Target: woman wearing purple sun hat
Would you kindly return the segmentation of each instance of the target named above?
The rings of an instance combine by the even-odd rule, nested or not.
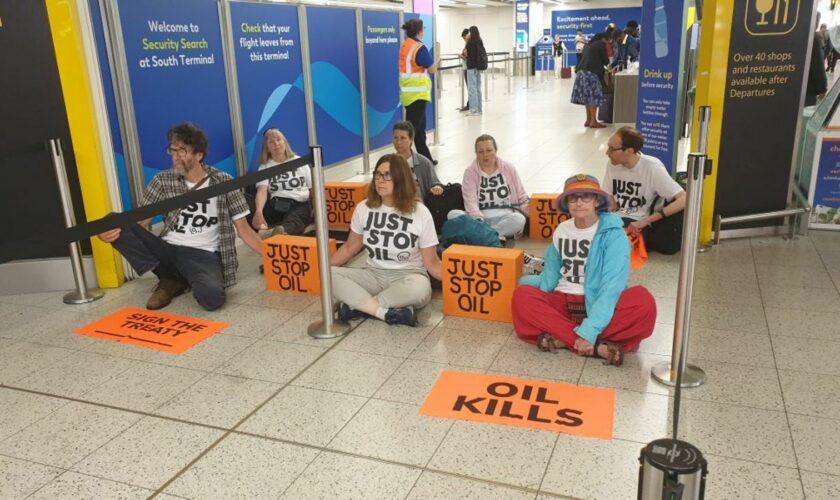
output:
[[[558,202],[558,210],[572,215],[570,219],[558,225],[546,253],[543,272],[538,276],[524,276],[513,296],[512,308],[514,325],[519,338],[547,352],[565,348],[579,355],[601,357],[606,364],[620,366],[625,352],[635,350],[643,340],[652,334],[656,316],[656,302],[647,290],[640,286],[627,288],[630,266],[630,245],[620,217],[609,212],[613,205],[612,196],[602,190],[597,179],[592,176],[579,174],[568,179]]]

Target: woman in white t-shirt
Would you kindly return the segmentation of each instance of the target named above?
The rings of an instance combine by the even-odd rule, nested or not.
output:
[[[396,154],[388,154],[378,160],[367,194],[367,199],[357,206],[351,220],[351,228],[347,241],[331,258],[334,297],[339,301],[338,320],[348,321],[366,314],[383,320],[390,324],[417,325],[415,309],[427,305],[431,297],[431,286],[428,274],[441,280],[441,263],[436,251],[438,241],[432,216],[428,209],[417,200],[417,185],[406,160]],[[367,266],[363,268],[342,267],[363,248],[367,251]]]
[[[517,239],[522,236],[529,212],[529,197],[513,164],[498,157],[496,140],[491,136],[483,133],[475,141],[476,158],[465,170],[462,183],[462,191],[465,210],[453,210],[446,216],[450,219],[466,214],[476,219],[485,221],[503,237]]]
[[[257,183],[257,191],[255,201],[255,213],[251,224],[257,230],[274,227],[273,234],[283,234],[298,235],[303,233],[306,226],[312,222],[312,213],[310,201],[311,173],[309,166],[305,165],[293,171],[287,172]],[[275,127],[265,132],[263,141],[260,170],[272,167],[298,157],[292,150],[283,134]]]
[[[630,245],[620,217],[608,212],[611,205],[611,195],[601,190],[597,178],[580,174],[568,179],[558,202],[558,209],[570,214],[572,218],[558,225],[545,255],[544,269],[540,276],[524,276],[514,294],[512,302],[513,324],[519,337],[546,352],[565,347],[578,355],[602,357],[607,365],[622,365],[624,353],[636,349],[641,341],[652,334],[656,316],[656,301],[645,288],[638,286],[628,288]]]

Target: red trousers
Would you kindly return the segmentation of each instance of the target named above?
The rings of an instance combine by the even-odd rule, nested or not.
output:
[[[577,325],[571,317],[567,308],[567,295],[561,292],[544,292],[535,287],[526,285],[517,287],[513,295],[512,308],[513,323],[519,338],[531,344],[536,344],[539,333],[546,332],[573,351],[578,335],[573,331]],[[656,305],[653,296],[643,286],[634,286],[623,291],[616,306],[614,314],[609,324],[597,338],[601,341],[606,340],[621,344],[625,352],[636,350],[642,341],[653,333],[656,316]]]

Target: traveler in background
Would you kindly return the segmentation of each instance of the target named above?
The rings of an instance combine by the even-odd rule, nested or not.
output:
[[[577,65],[581,59],[583,51],[588,41],[586,36],[582,30],[577,30],[576,35],[574,41],[576,56],[575,65]]]
[[[393,128],[392,141],[397,154],[406,160],[418,185],[418,198],[422,201],[424,196],[430,193],[434,195],[439,195],[443,193],[443,186],[436,174],[434,166],[429,159],[412,150],[411,146],[414,138],[414,130],[412,124],[407,121],[402,121],[395,124]]]
[[[614,56],[615,51],[615,47],[612,42],[614,33],[616,29],[615,23],[610,23],[605,29],[604,33],[607,44],[607,54],[610,60],[612,60]]]
[[[476,159],[468,166],[463,176],[462,189],[465,211],[453,210],[446,216],[450,219],[466,214],[476,219],[483,220],[497,231],[501,237],[518,239],[522,236],[529,211],[529,199],[515,167],[497,156],[497,144],[492,136],[485,134],[478,137],[475,142]]]
[[[603,179],[603,188],[614,196],[617,206],[617,213],[632,232],[642,234],[648,251],[654,251],[665,254],[673,254],[679,251],[682,239],[682,221],[686,200],[686,194],[682,187],[673,179],[662,162],[655,157],[641,153],[644,142],[641,132],[633,127],[620,127],[608,140],[606,154],[609,159]],[[665,204],[653,214],[654,203],[657,197],[663,199]]]
[[[150,270],[160,279],[145,307],[150,310],[162,309],[174,298],[191,289],[198,304],[206,310],[217,310],[226,301],[225,288],[236,284],[237,261],[235,244],[236,234],[256,253],[260,256],[262,241],[247,222],[248,206],[241,190],[234,190],[202,202],[193,203],[165,214],[163,230],[158,237],[149,231],[151,218],[124,228],[117,228],[99,234],[100,240],[112,244],[141,276]],[[141,205],[148,205],[231,180],[230,175],[203,163],[208,149],[207,138],[203,131],[191,123],[182,123],[170,129],[167,134],[168,143],[167,152],[172,158],[172,167],[155,175],[146,189]]]
[[[559,224],[546,251],[543,272],[538,276],[522,277],[512,299],[513,324],[519,338],[538,347],[542,351],[553,352],[559,349],[567,349],[578,355],[602,358],[607,365],[621,366],[625,353],[637,349],[641,342],[652,334],[656,318],[656,304],[652,295],[642,286],[627,287],[630,268],[630,245],[619,217],[609,212],[611,196],[601,189],[595,177],[579,174],[568,179],[558,202],[558,210],[570,214],[572,218]]]
[[[273,234],[301,235],[312,220],[312,210],[310,202],[310,190],[312,184],[310,166],[304,165],[296,169],[257,183],[257,190],[255,198],[255,213],[251,225],[256,229],[274,228]],[[277,128],[267,129],[264,135],[259,170],[263,170],[294,159],[298,157],[292,150],[285,136]]]
[[[468,85],[467,61],[466,60],[467,56],[467,52],[466,45],[469,39],[469,28],[462,29],[461,37],[464,41],[464,47],[459,55],[461,62],[463,73],[464,85]],[[467,92],[467,103],[458,110],[464,112],[469,110],[469,95]]]
[[[625,32],[629,35],[637,39],[640,39],[640,34],[639,23],[635,20],[631,20],[626,23]]]
[[[345,322],[367,314],[380,319],[389,324],[415,326],[417,322],[415,310],[429,303],[432,291],[428,274],[441,280],[441,262],[436,251],[438,241],[432,216],[428,209],[418,201],[416,184],[405,160],[397,154],[388,154],[378,160],[367,193],[367,199],[358,205],[353,214],[348,239],[331,258],[334,297],[339,301],[338,318]],[[367,250],[368,257],[366,268],[341,267],[363,248]]]
[[[553,55],[555,59],[555,76],[560,76],[560,70],[562,66],[562,58],[564,51],[564,47],[559,34],[556,34],[554,38],[553,45]]]
[[[406,111],[406,119],[411,122],[415,130],[415,145],[417,152],[429,158],[434,164],[438,163],[433,159],[426,142],[426,104],[431,101],[431,80],[428,73],[435,73],[437,68],[430,53],[421,41],[424,33],[422,19],[413,19],[406,22],[402,27],[406,34],[406,38],[400,48],[398,65],[399,69],[400,100]]]
[[[814,55],[819,53],[819,42],[818,38],[815,34],[812,44],[812,56],[810,60],[810,66],[807,80],[804,106],[812,106],[817,104],[824,96],[827,91],[828,87],[827,77],[825,67],[822,62]],[[820,13],[818,12],[816,18],[816,23],[815,27],[820,25]],[[831,68],[833,69],[833,63]]]
[[[635,62],[639,60],[639,40],[621,31],[617,30],[613,32],[612,39],[614,50],[614,55],[611,61],[610,66],[613,71],[618,71],[626,69],[628,61]]]
[[[483,105],[481,87],[482,56],[486,59],[486,52],[477,27],[472,25],[469,29],[469,38],[466,45],[467,59],[467,69],[470,116],[482,115]]]
[[[597,120],[598,109],[604,102],[602,83],[604,76],[605,66],[610,63],[607,54],[607,44],[604,33],[595,35],[585,48],[582,56],[576,68],[577,73],[572,91],[571,103],[586,106],[586,121],[584,126],[590,128],[603,128],[607,126]]]

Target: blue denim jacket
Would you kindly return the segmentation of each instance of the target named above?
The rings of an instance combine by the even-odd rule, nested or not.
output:
[[[621,294],[627,287],[630,268],[630,244],[624,230],[621,218],[611,213],[601,213],[599,217],[598,227],[585,266],[585,279],[584,290],[587,318],[575,330],[577,335],[594,344],[601,333],[610,322]],[[553,244],[546,249],[544,269],[540,275],[522,277],[518,284],[534,286],[545,292],[554,292],[561,277],[562,261],[558,250]]]

